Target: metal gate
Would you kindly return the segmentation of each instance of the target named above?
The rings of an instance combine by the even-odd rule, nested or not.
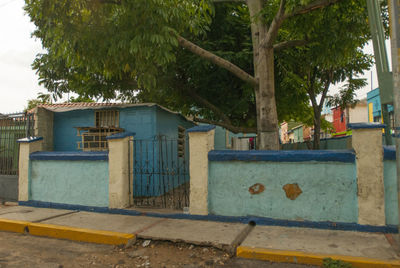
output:
[[[134,205],[138,207],[181,209],[189,206],[189,180],[188,157],[188,141],[186,137],[182,139],[168,139],[162,136],[158,136],[154,139],[150,140],[134,140],[134,166],[133,195]]]
[[[22,138],[27,137],[33,136],[34,130],[34,118],[33,114],[16,113],[16,114],[0,115],[0,175],[18,175],[18,170],[19,148],[17,140]]]

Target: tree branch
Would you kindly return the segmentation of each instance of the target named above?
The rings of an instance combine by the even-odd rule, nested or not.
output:
[[[317,0],[315,1],[310,3],[310,4],[296,8],[291,12],[290,13],[286,13],[283,17],[283,19],[286,19],[290,17],[298,15],[307,13],[316,9],[324,8],[325,7],[336,3],[342,0]]]
[[[289,40],[291,41],[286,41],[273,45],[274,51],[278,51],[283,50],[287,48],[298,46],[303,46],[309,43],[309,41],[307,40]]]
[[[328,91],[333,78],[333,72],[329,70],[327,75],[328,77],[325,84],[324,90],[323,90],[320,102],[319,107],[318,107],[321,112],[323,105],[324,102]]]
[[[226,60],[198,46],[182,37],[178,35],[177,37],[180,45],[195,54],[214,63],[215,64],[229,71],[235,75],[239,78],[249,83],[254,86],[258,86],[258,81],[252,76],[237,66]]]
[[[285,18],[284,19],[285,10],[286,0],[281,0],[278,12],[276,14],[271,24],[265,37],[261,42],[261,47],[268,48],[272,48],[276,38],[278,34],[279,29],[283,22]]]
[[[230,118],[223,112],[217,107],[213,104],[196,93],[193,89],[189,88],[185,88],[184,90],[193,98],[198,102],[207,107],[211,110],[225,122],[230,125],[232,124]]]
[[[206,119],[194,117],[194,121],[201,123],[211,124],[220,126],[236,134],[239,133],[256,133],[257,131],[257,129],[255,128],[251,128],[237,127],[227,123],[214,121]]]

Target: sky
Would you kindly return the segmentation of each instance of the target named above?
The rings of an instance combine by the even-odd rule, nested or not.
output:
[[[46,89],[38,84],[38,78],[34,71],[31,69],[31,65],[36,55],[43,52],[40,41],[30,37],[35,27],[23,10],[24,0],[0,0],[0,113],[11,113],[23,111],[26,107],[29,99],[35,99],[39,92],[47,93]],[[368,81],[368,85],[362,89],[358,91],[357,97],[361,99],[366,97],[367,92],[371,90],[371,84],[373,88],[378,87],[376,72],[374,68],[366,72],[364,76]],[[365,49],[366,52],[372,53],[372,46],[370,43]],[[339,86],[334,86],[331,91],[331,94],[338,90]],[[373,73],[372,84],[371,81],[371,71]],[[390,49],[389,42],[387,42],[388,49]]]

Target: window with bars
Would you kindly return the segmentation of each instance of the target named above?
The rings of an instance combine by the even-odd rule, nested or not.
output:
[[[95,112],[95,121],[96,127],[119,127],[119,111],[113,110],[101,110]]]
[[[106,137],[115,134],[125,131],[119,127],[119,111],[113,110],[101,110],[99,111],[95,111],[95,127],[77,127],[78,135],[82,140],[78,142],[78,149],[85,151],[97,151],[108,150],[108,145]]]

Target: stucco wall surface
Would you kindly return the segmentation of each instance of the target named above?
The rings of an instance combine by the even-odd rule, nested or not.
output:
[[[74,127],[87,127],[95,125],[94,120],[94,110],[78,110],[76,111],[65,112],[59,113],[54,113],[53,135],[54,137],[54,151],[78,151],[77,146],[77,142],[81,141],[81,137],[77,137],[77,129]]]
[[[358,196],[359,220],[359,224],[374,225],[386,225],[385,214],[385,210],[383,168],[383,153],[381,129],[376,128],[374,129],[352,129],[352,145],[357,155],[357,159],[356,163],[357,167]]]
[[[109,201],[108,189],[109,183],[108,161],[47,161],[31,160],[30,183],[30,200],[58,203],[89,206],[108,207]]]
[[[209,214],[232,216],[258,216],[279,219],[298,220],[342,222],[357,223],[358,215],[356,169],[355,163],[323,162],[299,162],[291,163],[285,162],[247,161],[230,161],[224,162],[210,161],[208,196]],[[283,187],[288,184],[297,184],[302,191],[294,200],[288,198]],[[265,187],[264,191],[258,194],[251,194],[249,187],[259,183]]]
[[[385,202],[385,206],[386,224],[391,225],[397,225],[399,221],[398,214],[397,190],[397,182],[396,161],[394,160],[389,161],[385,159],[384,164],[384,182]]]

